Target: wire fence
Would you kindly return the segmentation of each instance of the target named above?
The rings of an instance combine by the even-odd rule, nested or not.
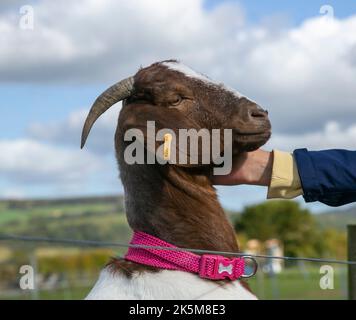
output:
[[[186,251],[194,253],[209,254],[228,256],[239,256],[263,259],[276,259],[288,261],[302,261],[320,263],[325,263],[347,265],[356,265],[356,261],[329,259],[306,257],[275,256],[270,255],[254,254],[239,252],[231,252],[210,250],[189,248],[173,247],[152,246],[142,245],[137,245],[124,243],[100,241],[88,240],[81,240],[61,238],[38,237],[6,234],[0,234],[0,241],[12,241],[32,243],[37,243],[35,242],[80,246],[91,247],[114,248],[112,247],[130,248],[151,249],[173,251]]]
[[[356,261],[302,257],[295,257],[252,254],[244,252],[229,252],[189,248],[136,245],[128,243],[90,240],[81,240],[65,238],[59,238],[6,234],[0,234],[0,243],[19,245],[26,250],[46,244],[56,246],[109,249],[118,248],[135,248],[180,251],[186,251],[194,253],[229,256],[250,257],[257,259],[262,259],[260,272],[249,282],[257,296],[262,299],[276,299],[288,297],[294,299],[299,299],[307,297],[321,299],[330,297],[340,299],[347,299],[347,266],[356,265]],[[86,296],[96,280],[96,275],[89,269],[82,270],[78,274],[76,269],[72,267],[71,271],[64,272],[60,268],[48,274],[48,265],[41,272],[37,273],[43,262],[39,260],[31,249],[26,254],[30,260],[30,264],[35,266],[36,274],[43,279],[36,284],[36,290],[27,292],[17,289],[13,277],[11,283],[3,283],[3,291],[0,299],[5,297],[16,297],[35,300],[52,298],[59,299],[81,299]],[[309,262],[314,263],[337,264],[335,271],[336,290],[332,293],[319,290],[319,266],[315,268],[303,264]],[[270,263],[275,259],[298,262],[281,273],[274,274],[270,269],[265,269],[266,263]],[[201,294],[193,299],[201,299],[211,292],[201,292]],[[55,275],[58,279],[56,281],[52,279]],[[213,291],[222,286],[218,285]]]

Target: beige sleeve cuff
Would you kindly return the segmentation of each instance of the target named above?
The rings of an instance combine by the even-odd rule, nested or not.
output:
[[[294,198],[303,194],[303,192],[298,171],[297,166],[292,154],[286,152],[282,152],[277,150],[273,150],[273,165],[271,181],[269,188],[268,187],[267,199],[276,198],[280,198],[289,199]]]

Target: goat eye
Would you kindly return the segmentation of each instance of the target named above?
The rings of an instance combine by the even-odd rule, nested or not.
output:
[[[175,100],[170,104],[173,106],[178,106],[182,101],[183,100],[181,96],[177,96]]]

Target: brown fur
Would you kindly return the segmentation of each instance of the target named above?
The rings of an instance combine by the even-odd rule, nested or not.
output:
[[[233,129],[233,149],[235,156],[242,152],[256,149],[267,141],[270,135],[270,125],[266,114],[257,105],[246,98],[239,99],[230,92],[218,86],[205,83],[168,69],[157,62],[150,67],[140,70],[135,76],[135,93],[127,100],[120,114],[115,139],[116,152],[125,193],[125,203],[128,221],[132,229],[145,232],[180,247],[236,252],[239,250],[234,231],[219,202],[211,180],[213,164],[162,165],[158,164],[129,165],[123,160],[124,149],[130,143],[124,141],[124,133],[131,128],[137,128],[145,132],[147,120],[155,121],[156,129],[168,128],[176,131],[180,128],[210,129],[217,128],[221,129],[228,128]],[[155,272],[155,268],[144,266],[120,259],[113,259],[109,267],[130,277],[134,272],[148,271]]]

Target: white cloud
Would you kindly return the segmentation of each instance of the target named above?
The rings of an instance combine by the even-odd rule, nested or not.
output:
[[[48,142],[54,145],[63,146],[72,146],[79,150],[81,134],[84,123],[90,108],[86,109],[81,109],[70,113],[65,120],[49,123],[31,123],[28,128],[28,133],[30,137],[36,140]],[[121,103],[118,103],[107,111],[98,119],[93,128],[85,148],[99,154],[104,155],[109,153],[114,154],[114,139],[115,131],[120,110],[121,110]]]
[[[104,79],[116,79],[128,72],[132,73],[142,64],[150,63],[155,60],[182,54],[185,51],[193,54],[196,46],[189,48],[191,41],[196,39],[201,44],[214,34],[217,36],[218,29],[212,33],[214,25],[206,25],[212,19],[206,19],[201,0],[184,1],[173,0],[169,2],[163,0],[141,1],[137,0],[129,1],[89,0],[52,2],[47,0],[43,0],[33,5],[35,16],[35,26],[32,32],[18,28],[18,8],[11,13],[4,14],[0,29],[4,39],[1,51],[8,63],[0,64],[2,79],[20,81],[67,80],[100,81]],[[201,31],[207,28],[209,32],[202,36]]]
[[[288,151],[292,151],[298,148],[307,148],[311,150],[317,150],[337,148],[342,149],[356,150],[356,123],[349,125],[344,125],[334,121],[329,121],[322,128],[298,134],[278,132],[272,134],[272,139],[263,147],[267,149],[276,149]],[[67,118],[60,122],[50,124],[44,123],[37,123],[30,125],[28,132],[31,137],[39,141],[47,142],[61,146],[70,146],[79,148],[79,142],[82,127],[88,112],[87,110],[81,109],[70,114]],[[122,104],[118,104],[106,112],[96,123],[88,140],[86,148],[99,156],[114,155],[114,135],[117,124],[117,120]]]
[[[223,82],[254,99],[270,111],[274,134],[268,146],[285,150],[292,150],[299,147],[307,147],[311,149],[336,148],[355,149],[356,127],[356,15],[343,19],[324,19],[315,12],[316,17],[307,20],[295,27],[270,27],[266,25],[252,25],[245,21],[243,10],[239,5],[229,2],[221,2],[208,12],[204,9],[203,0],[96,0],[60,1],[41,0],[28,2],[34,6],[35,20],[34,30],[21,30],[18,26],[20,1],[6,1],[0,5],[0,82],[49,83],[112,83],[135,72],[142,65],[169,58],[178,58],[195,69]],[[31,124],[28,131],[30,139],[0,141],[0,172],[2,176],[21,185],[36,183],[51,183],[69,186],[71,181],[83,181],[85,175],[92,176],[103,168],[103,158],[99,155],[114,151],[113,138],[120,104],[98,120],[88,141],[87,152],[78,150],[82,125],[89,107],[70,114],[67,119],[52,123],[41,123]],[[117,168],[113,163],[107,174],[114,177]]]
[[[295,27],[272,27],[246,24],[241,6],[231,2],[222,2],[209,11],[205,10],[203,0],[132,0],[122,1],[104,0],[56,1],[42,0],[34,3],[35,27],[33,31],[18,29],[18,8],[14,6],[12,11],[8,10],[1,14],[0,30],[3,40],[0,44],[0,81],[54,82],[58,81],[78,83],[85,82],[114,82],[136,71],[140,65],[146,65],[158,60],[176,57],[211,77],[222,81],[253,98],[269,110],[275,129],[296,132],[323,126],[327,121],[334,120],[347,124],[356,114],[354,102],[356,98],[356,15],[343,19],[325,19],[316,11],[316,16]]]
[[[266,148],[275,148],[280,150],[291,151],[298,148],[307,148],[310,150],[337,149],[343,149],[356,150],[356,123],[350,126],[342,126],[336,122],[328,122],[322,130],[301,134],[274,134],[266,146]]]
[[[26,139],[19,139],[17,140],[0,140],[0,175],[11,183],[22,185],[31,184],[42,184],[51,183],[66,184],[77,183],[86,181],[89,175],[93,175],[96,170],[102,170],[104,166],[103,160],[85,151],[82,152],[74,150],[60,148],[40,143],[38,141]]]
[[[0,197],[1,200],[1,198],[6,199],[20,199],[25,198],[26,193],[25,192],[23,189],[19,188],[8,188],[10,189],[5,189],[2,193]]]

